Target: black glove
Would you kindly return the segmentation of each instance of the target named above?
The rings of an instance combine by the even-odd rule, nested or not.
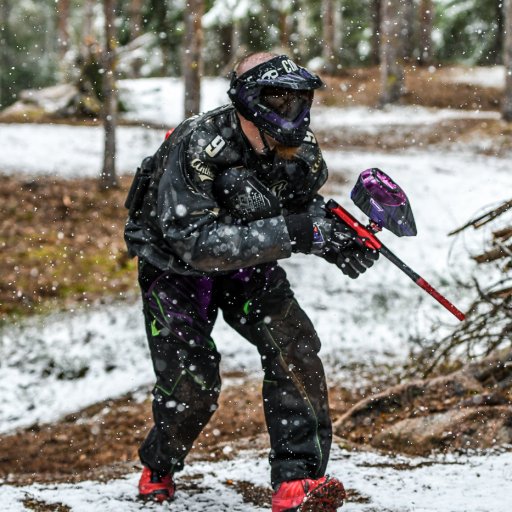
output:
[[[308,214],[298,214],[285,217],[289,234],[294,252],[311,253],[323,257],[326,261],[336,264],[344,274],[354,279],[371,267],[379,257],[379,252],[368,248],[354,240],[352,230],[336,219],[328,217],[312,216]]]
[[[241,167],[237,168],[229,168],[218,175],[215,179],[213,185],[213,193],[219,205],[223,208],[233,217],[247,222],[260,219],[274,217],[281,214],[281,206],[278,198],[254,176],[254,173],[244,168]]]
[[[353,279],[355,279],[373,265],[379,258],[379,251],[367,248],[367,247],[355,241],[353,241],[344,248],[338,251],[334,250],[329,250],[322,256],[325,260],[337,265],[344,274]]]

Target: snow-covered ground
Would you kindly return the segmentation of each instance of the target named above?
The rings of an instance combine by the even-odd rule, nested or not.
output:
[[[347,489],[357,492],[358,502],[349,502],[342,509],[348,512],[509,512],[512,465],[512,453],[422,459],[417,458],[389,457],[371,453],[347,452],[334,447],[327,472],[341,477]],[[76,484],[38,485],[0,488],[0,498],[6,512],[25,512],[22,501],[29,498],[50,504],[61,503],[70,507],[73,512],[88,512],[99,509],[103,512],[133,512],[143,510],[172,510],[178,512],[255,512],[267,509],[245,502],[230,482],[243,481],[267,488],[269,467],[264,453],[248,451],[240,453],[236,460],[217,462],[200,462],[189,466],[177,477],[178,491],[172,505],[144,505],[137,502],[134,496],[138,475],[133,474],[106,483],[84,482]],[[191,477],[200,490],[190,494],[179,490],[180,477]]]
[[[139,304],[124,303],[45,317],[3,328],[0,332],[0,433],[36,423],[49,422],[98,401],[151,384],[152,372],[146,347]],[[474,268],[467,254],[484,235],[470,233],[454,242],[445,235],[468,220],[482,208],[511,198],[512,182],[509,159],[474,154],[469,147],[459,146],[449,151],[432,148],[388,153],[372,151],[324,151],[332,176],[341,175],[348,180],[331,188],[333,197],[357,214],[347,197],[360,171],[370,167],[381,167],[405,188],[415,213],[419,236],[410,240],[383,233],[381,239],[406,262],[464,310],[473,298],[455,285],[457,278],[468,278]],[[298,299],[311,317],[323,342],[322,355],[331,381],[359,378],[356,368],[403,360],[407,355],[411,336],[425,337],[435,328],[447,333],[458,321],[384,259],[356,282],[345,278],[337,269],[316,257],[297,255],[283,262]],[[430,466],[413,467],[400,471],[392,467],[398,460],[367,454],[349,454],[335,449],[329,470],[341,476],[348,486],[369,497],[370,503],[348,504],[346,511],[508,511],[512,457],[509,453],[429,461]],[[41,125],[0,125],[0,171],[62,177],[96,176],[100,168],[102,149],[102,128]],[[133,500],[135,475],[105,484],[89,482],[81,484],[0,488],[1,509],[11,512],[25,510],[21,502],[26,497],[67,504],[74,511],[107,510],[141,510]],[[224,483],[235,476],[260,485],[268,485],[268,469],[265,455],[248,453],[233,462],[193,464],[184,474],[204,473],[203,492],[188,497],[181,491],[173,510],[193,511],[260,510],[240,502],[240,497]],[[492,113],[473,113],[400,107],[374,113],[365,108],[318,110],[313,126],[358,129],[386,130],[389,125],[421,125],[469,115],[495,117]],[[125,83],[125,101],[135,109],[133,115],[149,114],[144,120],[173,126],[180,116],[169,106],[154,105],[155,98],[177,98],[181,94],[177,86],[159,89],[156,81]],[[212,334],[223,356],[223,369],[260,373],[258,352],[219,320]],[[163,139],[163,130],[123,126],[119,131],[119,172],[132,172],[142,157],[154,151]],[[206,109],[223,103],[223,80],[206,85],[211,98],[218,98]],[[58,379],[60,372],[86,375],[76,380]],[[426,461],[408,460],[413,466]]]

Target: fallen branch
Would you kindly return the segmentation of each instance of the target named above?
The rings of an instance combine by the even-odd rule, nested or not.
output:
[[[454,235],[472,226],[477,229],[488,223],[512,208],[512,199],[504,203],[498,207],[476,218],[471,220],[462,226],[448,233],[448,237]]]
[[[495,261],[504,257],[512,254],[512,244],[503,247],[500,243],[498,246],[482,254],[472,257],[476,262],[480,264]]]

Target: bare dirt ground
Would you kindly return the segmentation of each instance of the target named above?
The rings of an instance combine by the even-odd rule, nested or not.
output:
[[[499,110],[502,91],[498,88],[481,86],[467,83],[455,83],[453,79],[454,73],[463,74],[465,68],[438,67],[421,68],[413,66],[405,68],[405,93],[399,102],[404,105],[417,105],[426,107],[449,108],[468,110]],[[374,67],[364,68],[347,69],[337,77],[323,77],[328,87],[321,92],[322,98],[326,105],[349,106],[359,105],[374,106],[379,104],[380,70]]]
[[[127,213],[123,205],[129,185],[129,178],[120,178],[120,188],[103,192],[99,190],[97,181],[93,179],[66,180],[62,179],[3,176],[0,188],[0,260],[2,264],[2,279],[0,283],[0,307],[3,314],[23,316],[47,311],[56,308],[67,308],[82,303],[121,298],[135,289],[134,260],[128,260],[122,234]]]
[[[30,179],[2,175],[0,190],[0,258],[3,277],[0,281],[0,306],[6,322],[30,314],[69,308],[84,302],[93,303],[134,296],[137,292],[134,261],[127,258],[122,237],[126,213],[122,205],[130,181],[126,178],[121,179],[119,189],[101,193],[95,180]],[[119,399],[102,402],[67,417],[55,424],[34,426],[0,438],[0,478],[7,483],[22,484],[34,482],[74,482],[88,479],[107,480],[137,469],[137,448],[152,423],[149,397],[142,401],[131,395]],[[259,382],[248,381],[243,385],[244,393],[241,397],[239,387],[226,388],[221,395],[220,407],[196,443],[189,458],[208,460],[236,457],[237,447],[257,446],[266,447],[268,443],[261,405]],[[403,104],[469,109],[498,110],[500,91],[467,85],[441,86],[442,72],[410,70],[407,75],[407,91]],[[449,143],[459,140],[487,138],[495,142],[487,149],[497,155],[512,148],[512,126],[496,121],[461,120],[438,125],[423,136],[424,145]],[[378,101],[378,70],[351,70],[350,74],[328,80],[329,89],[324,93],[323,102],[329,105],[376,105]],[[416,131],[381,138],[349,134],[323,134],[323,142],[327,148],[340,145],[386,149],[415,146],[419,143]],[[362,397],[349,389],[332,388],[330,392],[333,420],[346,411]],[[241,485],[239,491],[251,501],[269,502],[269,491]],[[38,512],[58,509],[34,502],[25,505]],[[234,449],[230,452],[222,449],[228,444]]]

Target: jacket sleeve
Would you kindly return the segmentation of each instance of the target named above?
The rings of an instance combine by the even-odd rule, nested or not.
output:
[[[288,257],[292,254],[291,243],[284,218],[280,216],[258,220],[244,224],[230,224],[223,222],[219,216],[219,207],[211,191],[212,177],[216,174],[213,163],[199,159],[197,150],[191,155],[186,149],[187,144],[183,142],[172,149],[168,155],[162,159],[163,173],[159,184],[156,213],[164,241],[170,251],[196,270],[209,273],[228,271]]]

